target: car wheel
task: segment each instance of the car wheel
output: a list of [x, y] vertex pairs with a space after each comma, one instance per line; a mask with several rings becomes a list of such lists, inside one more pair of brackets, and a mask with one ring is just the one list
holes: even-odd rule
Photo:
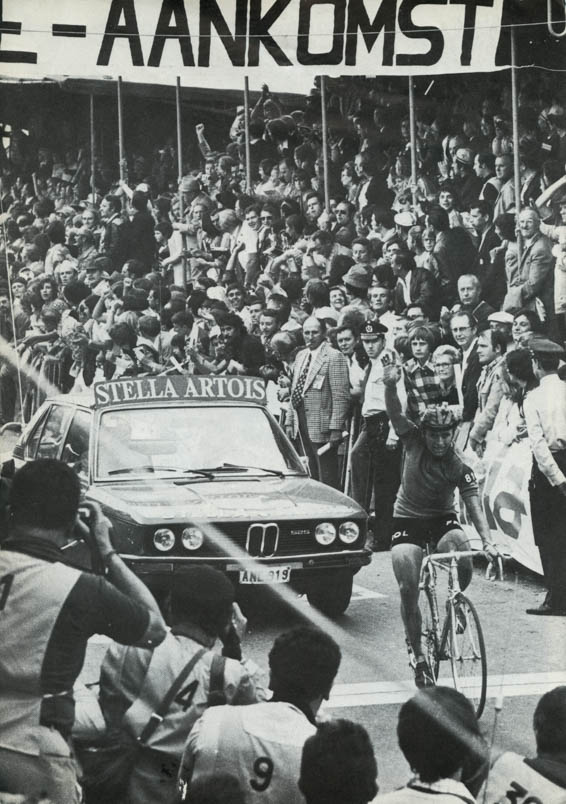
[[324, 573], [311, 582], [307, 588], [307, 597], [310, 604], [327, 616], [333, 618], [338, 617], [346, 611], [351, 599], [353, 584], [353, 573], [347, 570], [341, 570], [337, 572], [328, 572]]

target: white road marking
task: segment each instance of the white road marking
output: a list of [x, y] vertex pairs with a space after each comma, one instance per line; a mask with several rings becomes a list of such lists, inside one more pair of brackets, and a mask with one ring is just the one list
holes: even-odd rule
[[[402, 703], [410, 698], [415, 692], [415, 684], [410, 678], [405, 681], [362, 682], [346, 684], [336, 684], [333, 688], [329, 702], [325, 705], [329, 708], [342, 708], [364, 706], [375, 706]], [[551, 672], [492, 675], [488, 677], [487, 698], [495, 698], [502, 693], [506, 697], [540, 695], [559, 685], [566, 684], [566, 671], [552, 671]], [[439, 678], [441, 684], [453, 686], [451, 676]], [[478, 684], [478, 678], [472, 677], [466, 680], [469, 688]]]
[[353, 592], [352, 601], [362, 599], [374, 599], [381, 598], [383, 599], [388, 597], [388, 595], [372, 590], [357, 584], [353, 584]]

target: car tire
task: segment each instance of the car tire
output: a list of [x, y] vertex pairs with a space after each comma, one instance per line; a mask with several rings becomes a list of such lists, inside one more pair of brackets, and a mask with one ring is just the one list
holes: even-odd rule
[[316, 608], [325, 615], [331, 618], [335, 618], [343, 614], [348, 608], [351, 598], [353, 586], [353, 573], [348, 570], [341, 570], [336, 572], [325, 572], [309, 583], [306, 594], [310, 605]]

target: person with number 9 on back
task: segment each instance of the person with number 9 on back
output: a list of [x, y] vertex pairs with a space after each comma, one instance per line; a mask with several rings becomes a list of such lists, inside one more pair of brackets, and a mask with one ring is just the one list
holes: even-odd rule
[[207, 710], [192, 729], [180, 765], [178, 802], [191, 800], [190, 784], [209, 774], [230, 773], [239, 779], [247, 804], [305, 804], [297, 783], [301, 762], [301, 754], [305, 740], [316, 732], [315, 718], [323, 700], [328, 699], [341, 659], [340, 649], [332, 638], [320, 630], [310, 627], [298, 627], [277, 637], [269, 654], [271, 701], [244, 707], [215, 707]]
[[[454, 451], [454, 442], [457, 420], [453, 412], [446, 404], [430, 406], [423, 412], [419, 426], [413, 423], [403, 414], [396, 388], [400, 369], [394, 362], [384, 368], [383, 378], [387, 414], [404, 447], [404, 453], [400, 487], [395, 502], [393, 516], [391, 552], [393, 568], [401, 593], [401, 613], [408, 641], [415, 657], [415, 682], [418, 687], [434, 685], [434, 679], [423, 653], [421, 642], [421, 616], [418, 604], [420, 570], [427, 544], [439, 552], [466, 551], [468, 543], [455, 512], [454, 492], [457, 487], [470, 518], [481, 538], [486, 555], [490, 561], [496, 560], [499, 554], [491, 539], [489, 528], [480, 504], [477, 482], [473, 472]], [[460, 561], [459, 572], [461, 589], [465, 589], [471, 580], [472, 568], [469, 558]]]

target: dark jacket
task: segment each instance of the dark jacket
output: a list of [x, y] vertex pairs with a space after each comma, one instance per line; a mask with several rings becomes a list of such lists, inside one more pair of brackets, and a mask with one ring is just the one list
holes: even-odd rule
[[[424, 268], [420, 267], [415, 267], [412, 271], [409, 285], [410, 297], [410, 303], [421, 304], [426, 314], [433, 318], [437, 318], [440, 310], [438, 286], [435, 278], [431, 272]], [[403, 288], [398, 279], [394, 289], [394, 298], [393, 303], [394, 309], [397, 314], [401, 314], [407, 306], [403, 292]]]

